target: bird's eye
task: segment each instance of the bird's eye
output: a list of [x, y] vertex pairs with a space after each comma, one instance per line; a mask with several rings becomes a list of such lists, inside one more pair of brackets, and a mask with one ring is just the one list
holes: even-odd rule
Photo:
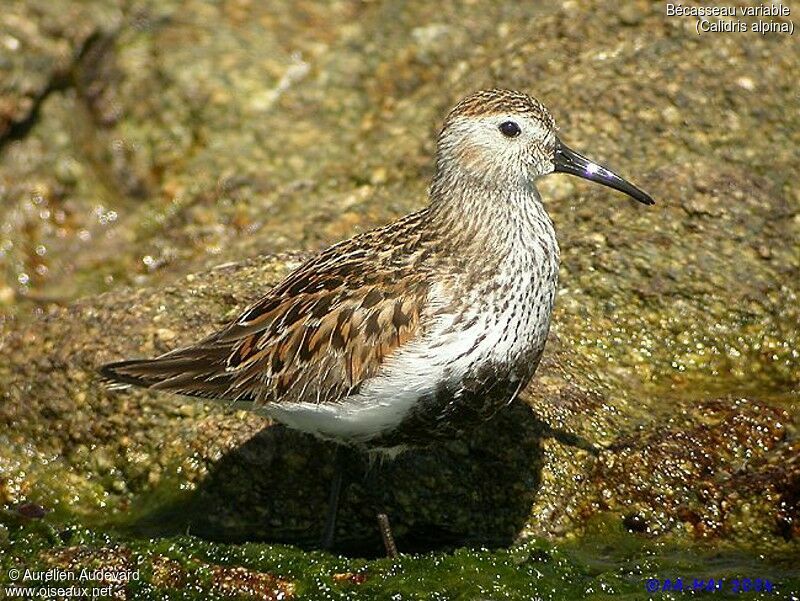
[[507, 137], [512, 138], [517, 137], [521, 133], [521, 129], [517, 123], [513, 121], [505, 121], [499, 125], [499, 129], [502, 134]]

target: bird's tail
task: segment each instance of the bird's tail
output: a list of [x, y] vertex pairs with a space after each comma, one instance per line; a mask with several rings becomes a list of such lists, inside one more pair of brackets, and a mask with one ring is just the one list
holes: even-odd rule
[[100, 374], [110, 389], [123, 389], [133, 386], [166, 391], [193, 396], [216, 397], [225, 391], [232, 383], [232, 374], [226, 372], [224, 365], [224, 357], [220, 356], [218, 349], [191, 347], [186, 349], [180, 349], [153, 359], [128, 360], [106, 364], [99, 368]]
[[108, 383], [109, 387], [118, 388], [133, 386], [148, 388], [175, 374], [174, 370], [164, 365], [160, 359], [143, 359], [141, 360], [129, 360], [110, 363], [101, 366], [99, 371], [103, 379]]

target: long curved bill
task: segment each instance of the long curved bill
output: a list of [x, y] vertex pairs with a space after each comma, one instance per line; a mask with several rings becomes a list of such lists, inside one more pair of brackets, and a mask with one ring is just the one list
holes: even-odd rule
[[654, 205], [655, 201], [645, 192], [610, 170], [588, 159], [579, 153], [569, 148], [557, 138], [554, 158], [555, 172], [568, 173], [618, 190], [630, 196], [636, 200], [646, 205]]

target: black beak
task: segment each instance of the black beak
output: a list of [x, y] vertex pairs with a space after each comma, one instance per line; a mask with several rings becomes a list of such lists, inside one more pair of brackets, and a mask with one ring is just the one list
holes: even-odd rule
[[565, 145], [557, 137], [554, 158], [555, 172], [568, 173], [618, 190], [647, 205], [654, 205], [655, 201], [646, 193], [610, 170], [593, 162]]

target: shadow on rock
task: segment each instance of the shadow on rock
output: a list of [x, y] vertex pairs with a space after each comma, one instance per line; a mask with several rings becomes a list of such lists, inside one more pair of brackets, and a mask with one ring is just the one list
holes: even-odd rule
[[[529, 519], [530, 508], [540, 484], [542, 463], [541, 425], [527, 406], [515, 401], [478, 429], [437, 447], [406, 452], [393, 461], [371, 461], [365, 453], [352, 454], [340, 505], [334, 551], [347, 554], [368, 556], [383, 553], [376, 517], [380, 511], [389, 515], [398, 545], [402, 552], [419, 552], [465, 545], [503, 546], [511, 543]], [[335, 469], [335, 446], [277, 425], [265, 429], [220, 459], [208, 477], [189, 495], [154, 508], [132, 524], [133, 533], [142, 536], [160, 536], [188, 532], [198, 537], [225, 542], [262, 541], [287, 543], [306, 548], [318, 547], [324, 526], [329, 490]]]

